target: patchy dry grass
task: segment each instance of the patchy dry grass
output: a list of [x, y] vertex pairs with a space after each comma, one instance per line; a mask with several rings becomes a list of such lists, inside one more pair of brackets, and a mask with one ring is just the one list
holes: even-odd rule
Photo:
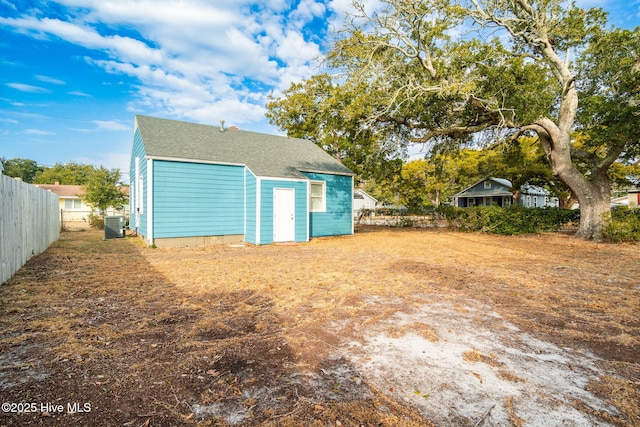
[[[426, 231], [363, 228], [353, 237], [316, 239], [301, 245], [150, 249], [135, 237], [105, 241], [95, 232], [66, 233], [45, 253], [33, 259], [0, 290], [0, 392], [3, 402], [89, 402], [91, 413], [2, 414], [0, 425], [263, 425], [267, 426], [336, 425], [407, 426], [430, 425], [423, 412], [373, 382], [345, 355], [345, 342], [363, 342], [366, 331], [383, 327], [388, 338], [418, 337], [436, 345], [446, 345], [447, 330], [426, 319], [397, 321], [396, 314], [444, 303], [471, 322], [486, 324], [485, 314], [471, 311], [465, 301], [476, 300], [522, 331], [563, 348], [585, 349], [598, 356], [602, 378], [589, 384], [588, 390], [617, 408], [618, 413], [604, 412], [580, 401], [573, 406], [583, 413], [616, 425], [640, 425], [640, 320], [640, 252], [637, 245], [604, 245], [552, 234], [513, 237]], [[464, 361], [497, 370], [498, 377], [515, 384], [527, 383], [524, 375], [504, 366], [502, 356], [468, 347], [461, 356]], [[509, 398], [501, 403], [512, 425], [525, 425], [516, 400]], [[473, 425], [482, 417], [490, 418], [499, 408], [473, 418], [459, 417], [456, 424]], [[488, 374], [479, 370], [471, 373], [484, 381]], [[429, 403], [429, 395], [421, 392], [422, 399]], [[517, 343], [518, 333], [508, 338]]]

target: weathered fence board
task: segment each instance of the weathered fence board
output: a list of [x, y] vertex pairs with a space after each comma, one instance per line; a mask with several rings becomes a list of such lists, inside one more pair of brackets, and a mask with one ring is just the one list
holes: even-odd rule
[[59, 207], [58, 195], [53, 193], [4, 175], [0, 175], [0, 284], [5, 282], [33, 256], [41, 253], [48, 248], [50, 244], [58, 239], [60, 234], [59, 216], [58, 205]]

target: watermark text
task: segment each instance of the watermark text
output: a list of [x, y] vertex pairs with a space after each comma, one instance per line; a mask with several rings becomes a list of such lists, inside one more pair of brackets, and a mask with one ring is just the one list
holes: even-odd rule
[[74, 414], [79, 413], [90, 413], [92, 408], [90, 403], [86, 402], [75, 402], [59, 403], [43, 402], [39, 403], [33, 402], [4, 402], [2, 405], [2, 413], [27, 413], [50, 414], [50, 415], [62, 413]]

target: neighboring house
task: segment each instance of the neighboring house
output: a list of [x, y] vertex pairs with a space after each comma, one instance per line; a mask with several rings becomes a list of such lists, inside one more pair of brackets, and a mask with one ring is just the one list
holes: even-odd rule
[[[53, 184], [33, 184], [36, 186], [52, 192], [59, 196], [59, 204], [60, 220], [62, 223], [75, 222], [87, 222], [88, 216], [94, 209], [85, 203], [83, 199], [85, 192], [81, 185], [62, 185], [57, 182]], [[107, 215], [122, 215], [123, 211], [118, 211], [110, 207], [105, 213]], [[121, 190], [128, 198], [128, 186], [122, 186]]]
[[[509, 180], [491, 177], [479, 181], [453, 196], [453, 205], [457, 207], [489, 206], [496, 205], [502, 207], [512, 206], [514, 196], [512, 188], [512, 184]], [[550, 196], [550, 192], [540, 187], [531, 185], [523, 185], [520, 192], [518, 204], [525, 207], [558, 207], [558, 198]]]
[[353, 192], [353, 173], [311, 141], [238, 130], [234, 127], [212, 126], [136, 115], [130, 167], [130, 200], [131, 218], [129, 227], [144, 237], [148, 244], [160, 246], [185, 246], [242, 241], [254, 244], [267, 244], [275, 242], [303, 242], [318, 236], [353, 234], [352, 208]]
[[559, 199], [551, 194], [549, 191], [541, 187], [532, 185], [525, 184], [521, 188], [519, 199], [519, 205], [530, 208], [541, 207], [559, 207]]
[[497, 178], [488, 178], [477, 182], [458, 193], [453, 196], [454, 206], [459, 207], [490, 206], [495, 204], [502, 207], [511, 206], [513, 198], [512, 187], [511, 182], [505, 179]]
[[618, 197], [612, 197], [610, 201], [611, 208], [616, 207], [628, 207], [630, 196], [629, 198], [629, 194], [624, 196]]
[[354, 189], [353, 208], [353, 213], [354, 217], [358, 217], [363, 209], [372, 211], [372, 215], [375, 215], [374, 209], [376, 208], [377, 200], [362, 189]]
[[33, 184], [36, 186], [52, 192], [59, 196], [59, 201], [60, 221], [65, 222], [71, 221], [75, 222], [80, 221], [86, 221], [87, 217], [92, 209], [83, 202], [84, 191], [80, 185], [62, 185], [57, 182], [53, 184]]

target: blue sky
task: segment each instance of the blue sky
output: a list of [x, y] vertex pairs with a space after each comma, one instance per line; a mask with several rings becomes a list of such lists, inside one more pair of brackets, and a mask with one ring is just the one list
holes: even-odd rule
[[[73, 161], [127, 170], [135, 113], [219, 125], [220, 120], [243, 129], [269, 133], [279, 133], [264, 118], [267, 96], [279, 93], [291, 84], [322, 71], [317, 60], [329, 43], [332, 28], [339, 26], [352, 1], [277, 0], [86, 0], [31, 1], [0, 0], [0, 157], [32, 159], [45, 166]], [[580, 0], [577, 4], [582, 7], [600, 6], [609, 11], [612, 24], [625, 28], [640, 26], [640, 0]]]

